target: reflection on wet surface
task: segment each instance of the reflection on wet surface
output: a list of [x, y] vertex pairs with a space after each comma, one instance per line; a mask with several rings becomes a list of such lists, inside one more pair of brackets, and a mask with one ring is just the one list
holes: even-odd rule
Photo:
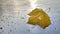
[[[26, 24], [27, 20], [29, 17], [27, 15], [29, 12], [30, 11], [32, 10], [32, 4], [31, 6], [32, 2], [31, 4], [30, 0], [24, 0], [26, 1], [22, 0], [0, 0], [0, 34], [60, 34], [60, 22], [59, 24], [60, 20], [60, 15], [59, 17], [60, 11], [60, 0], [38, 0], [35, 4], [37, 5], [34, 7], [43, 8], [41, 9], [46, 10], [46, 13], [50, 16], [51, 20], [51, 25], [45, 29], [43, 29], [37, 25], [33, 26], [35, 25]], [[54, 3], [54, 1], [55, 1], [55, 2]], [[49, 8], [49, 9], [48, 10], [48, 8]], [[51, 8], [51, 9], [50, 10], [50, 8]], [[21, 17], [22, 17], [22, 18], [21, 19]], [[33, 29], [33, 27], [34, 27], [34, 28]], [[56, 29], [56, 30], [55, 31], [55, 29]]]

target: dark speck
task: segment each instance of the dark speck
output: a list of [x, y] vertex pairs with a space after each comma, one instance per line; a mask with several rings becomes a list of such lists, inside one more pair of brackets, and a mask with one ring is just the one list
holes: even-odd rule
[[4, 16], [3, 15], [3, 17], [4, 17]]
[[13, 21], [12, 23], [14, 23]]
[[8, 26], [10, 26], [9, 23]]
[[1, 31], [4, 32], [4, 31], [5, 30]]
[[8, 19], [7, 17], [6, 19]]
[[29, 32], [30, 32], [30, 30], [26, 30]]
[[24, 19], [24, 17], [21, 17], [21, 19]]
[[12, 30], [9, 31], [12, 32]]
[[3, 21], [2, 18], [1, 21]]
[[56, 28], [55, 29], [56, 31]]
[[1, 30], [3, 28], [1, 27], [0, 27]]

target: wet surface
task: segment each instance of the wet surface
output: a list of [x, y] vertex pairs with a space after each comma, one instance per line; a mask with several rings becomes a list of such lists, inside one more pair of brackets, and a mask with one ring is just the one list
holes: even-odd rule
[[36, 3], [36, 7], [42, 8], [42, 9], [46, 11], [46, 12], [50, 17], [51, 21], [51, 25], [45, 29], [43, 29], [37, 25], [33, 26], [35, 25], [26, 24], [28, 19], [28, 15], [27, 14], [31, 11], [32, 7], [30, 0], [25, 0], [27, 1], [21, 0], [0, 0], [0, 34], [60, 34], [60, 15], [59, 17], [60, 11], [60, 0], [38, 0]]

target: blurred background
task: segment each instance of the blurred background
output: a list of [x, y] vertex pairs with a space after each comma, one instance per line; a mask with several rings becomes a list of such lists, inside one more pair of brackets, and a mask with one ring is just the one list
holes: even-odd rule
[[[60, 0], [0, 0], [0, 34], [60, 34]], [[46, 11], [46, 13], [50, 16], [51, 22], [51, 26], [50, 24], [47, 28], [43, 29], [39, 26], [38, 25], [34, 25], [28, 24], [27, 23], [29, 16], [27, 15], [30, 11], [31, 13], [31, 9], [32, 10], [37, 7], [37, 8], [41, 8]]]

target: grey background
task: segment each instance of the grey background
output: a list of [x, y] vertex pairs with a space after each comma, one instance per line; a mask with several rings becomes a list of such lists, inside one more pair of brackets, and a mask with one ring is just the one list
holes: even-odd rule
[[[30, 0], [0, 0], [0, 34], [60, 34], [60, 0], [37, 0], [35, 4], [37, 6], [35, 7], [41, 8], [46, 11], [46, 13], [50, 16], [51, 22], [51, 26], [50, 24], [47, 28], [43, 29], [37, 25], [33, 25], [27, 24], [28, 18], [29, 18], [27, 14], [32, 10], [32, 6]], [[1, 30], [1, 28], [2, 28], [2, 29]]]

